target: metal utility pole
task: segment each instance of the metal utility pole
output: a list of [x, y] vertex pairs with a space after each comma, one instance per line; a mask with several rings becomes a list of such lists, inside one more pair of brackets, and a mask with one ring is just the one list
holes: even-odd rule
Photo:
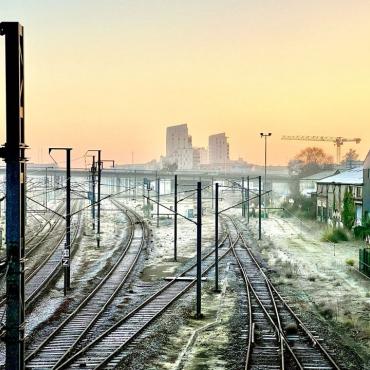
[[134, 170], [134, 198], [136, 202], [137, 200], [137, 179], [136, 170]]
[[150, 215], [150, 204], [151, 204], [149, 199], [150, 193], [150, 189], [151, 183], [150, 179], [147, 183], [147, 201], [148, 211], [148, 215]]
[[0, 26], [0, 35], [5, 35], [6, 110], [6, 145], [0, 149], [1, 157], [5, 159], [6, 165], [6, 251], [7, 257], [6, 292], [6, 333], [5, 337], [6, 349], [5, 369], [10, 370], [17, 370], [24, 369], [24, 320], [25, 316], [24, 297], [24, 263], [25, 241], [25, 221], [26, 217], [25, 194], [26, 167], [25, 162], [25, 140], [24, 119], [25, 115], [24, 106], [24, 71], [23, 26], [16, 22], [2, 22]]
[[265, 139], [264, 142], [265, 140], [264, 162], [265, 160], [264, 169], [264, 187], [263, 185], [264, 191], [264, 198], [265, 214], [265, 218], [266, 216], [266, 210], [267, 206], [266, 201], [266, 192], [267, 188], [266, 187], [267, 169], [267, 138], [271, 136], [272, 134], [273, 133], [269, 133], [263, 134], [265, 133], [260, 133], [260, 137]]
[[[97, 247], [100, 247], [100, 211], [101, 191], [101, 177], [102, 165], [101, 154], [101, 150], [89, 150], [86, 152], [97, 152], [98, 154], [98, 161], [96, 162], [94, 174], [96, 170], [96, 164], [97, 166], [98, 177], [97, 204]], [[95, 196], [95, 190], [94, 192], [94, 198]], [[93, 210], [95, 216], [95, 209], [94, 211]], [[94, 225], [95, 227], [95, 223], [94, 221]]]
[[143, 208], [145, 205], [145, 183], [146, 179], [144, 178], [143, 177], [142, 190], [143, 204]]
[[258, 218], [258, 240], [261, 240], [261, 176], [258, 177], [259, 184], [258, 201], [259, 213]]
[[70, 247], [71, 239], [70, 241], [71, 218], [71, 152], [72, 148], [49, 148], [49, 155], [54, 150], [66, 150], [66, 240], [63, 252], [62, 260], [62, 264], [64, 272], [64, 295], [66, 296], [68, 291], [70, 288]]
[[177, 175], [175, 175], [174, 178], [174, 222], [174, 260], [176, 263], [177, 259], [177, 214], [178, 210], [177, 208], [178, 204], [177, 195], [178, 197], [177, 191], [178, 193], [178, 182]]
[[98, 189], [97, 194], [98, 198], [97, 211], [97, 247], [100, 247], [100, 225], [101, 207], [101, 203], [100, 205], [101, 197], [101, 173], [102, 169], [101, 154], [101, 150], [98, 150], [98, 164], [97, 162], [98, 170]]
[[48, 167], [45, 167], [45, 208], [47, 209], [48, 193]]
[[212, 176], [211, 181], [211, 195], [212, 209], [214, 208], [214, 186], [213, 188], [214, 180]]
[[218, 241], [219, 233], [219, 222], [218, 224], [219, 218], [219, 203], [218, 205], [219, 199], [219, 183], [216, 182], [215, 187], [215, 291], [217, 292], [219, 291], [218, 276], [218, 249], [219, 239]]
[[250, 188], [250, 183], [249, 174], [247, 177], [247, 221], [249, 225], [249, 219], [250, 215], [248, 214], [250, 213], [249, 206], [249, 201], [250, 193], [249, 186]]
[[243, 202], [242, 205], [242, 217], [245, 217], [245, 203], [244, 205], [245, 196], [244, 181], [244, 177], [242, 177], [241, 185], [241, 189], [242, 201]]
[[160, 194], [160, 179], [161, 178], [157, 177], [156, 185], [157, 189], [157, 229], [159, 226], [159, 210]]
[[96, 187], [95, 180], [96, 168], [95, 155], [92, 156], [93, 160], [91, 170], [92, 188], [92, 210], [93, 226], [93, 230], [95, 230], [95, 185]]
[[202, 213], [201, 190], [202, 192], [201, 186], [201, 182], [198, 182], [197, 185], [197, 287], [196, 292], [197, 290], [196, 303], [196, 317], [200, 319], [202, 315], [201, 312], [201, 276], [202, 278], [201, 269], [201, 244], [202, 222]]
[[101, 157], [101, 150], [98, 150], [98, 202], [97, 207], [98, 205], [97, 214], [97, 247], [100, 247], [100, 228], [101, 222], [100, 224], [101, 214], [101, 175], [103, 167], [103, 162], [112, 162], [114, 168], [114, 160], [102, 160]]

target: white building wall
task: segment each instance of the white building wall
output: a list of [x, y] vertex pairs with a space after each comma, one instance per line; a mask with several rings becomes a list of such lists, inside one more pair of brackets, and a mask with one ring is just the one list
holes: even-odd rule
[[193, 169], [194, 165], [193, 150], [192, 148], [188, 148], [186, 149], [181, 149], [176, 152], [176, 157], [179, 171], [180, 170], [189, 170]]

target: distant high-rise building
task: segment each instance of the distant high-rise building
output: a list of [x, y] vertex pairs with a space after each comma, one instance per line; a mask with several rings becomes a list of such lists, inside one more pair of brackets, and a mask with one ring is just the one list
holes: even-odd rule
[[225, 133], [220, 133], [209, 136], [208, 156], [209, 160], [209, 164], [214, 164], [223, 165], [229, 162], [229, 145]]
[[193, 167], [195, 168], [199, 168], [201, 165], [208, 164], [208, 151], [203, 147], [196, 147], [198, 148], [193, 148]]
[[188, 128], [186, 123], [178, 125], [167, 127], [166, 132], [166, 157], [169, 159], [176, 156], [178, 151], [182, 149], [187, 149], [192, 147], [192, 139], [188, 132]]

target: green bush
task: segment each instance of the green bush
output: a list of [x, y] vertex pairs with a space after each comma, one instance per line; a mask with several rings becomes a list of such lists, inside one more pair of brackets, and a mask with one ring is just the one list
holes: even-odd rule
[[346, 228], [350, 230], [353, 226], [355, 221], [355, 213], [356, 211], [353, 197], [352, 192], [348, 191], [346, 191], [344, 195], [343, 203], [342, 220], [343, 223]]
[[350, 266], [354, 266], [354, 262], [355, 263], [354, 259], [349, 258], [345, 260], [346, 264]]
[[338, 228], [334, 228], [334, 229], [329, 228], [327, 229], [326, 229], [321, 239], [322, 241], [326, 242], [330, 242], [337, 243], [341, 241], [348, 241], [349, 239], [347, 233], [342, 229]]
[[359, 240], [364, 240], [367, 235], [370, 235], [370, 226], [357, 226], [353, 229], [355, 238]]

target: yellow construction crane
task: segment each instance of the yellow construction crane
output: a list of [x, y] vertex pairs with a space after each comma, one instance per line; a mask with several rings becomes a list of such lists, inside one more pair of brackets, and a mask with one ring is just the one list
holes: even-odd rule
[[333, 142], [336, 147], [337, 164], [340, 164], [341, 158], [341, 146], [346, 142], [354, 142], [357, 144], [361, 142], [361, 138], [355, 138], [351, 139], [340, 137], [317, 136], [289, 136], [285, 135], [280, 139], [285, 140], [291, 140], [312, 141], [318, 141]]

